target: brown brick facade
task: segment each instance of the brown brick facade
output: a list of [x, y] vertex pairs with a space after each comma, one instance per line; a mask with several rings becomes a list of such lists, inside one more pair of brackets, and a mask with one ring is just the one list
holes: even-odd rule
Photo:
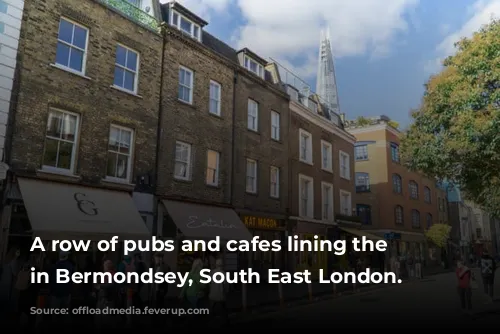
[[[209, 202], [230, 203], [230, 191], [232, 155], [233, 94], [234, 64], [213, 52], [200, 43], [189, 38], [183, 36], [172, 28], [166, 28], [165, 43], [165, 56], [162, 104], [162, 131], [160, 139], [158, 185], [158, 195], [163, 196], [188, 198], [199, 201]], [[191, 145], [191, 153], [190, 176], [189, 180], [178, 180], [174, 176], [176, 140]], [[179, 71], [180, 65], [192, 71], [194, 75], [194, 83], [191, 104], [180, 101], [178, 97], [179, 81]], [[219, 186], [206, 185], [207, 159], [207, 150], [213, 150], [219, 152]], [[221, 115], [217, 116], [209, 112], [209, 89], [211, 80], [215, 81], [221, 85]]]
[[[41, 177], [49, 177], [50, 174], [40, 173], [44, 151], [49, 109], [55, 108], [79, 115], [78, 135], [76, 139], [76, 155], [74, 173], [84, 183], [101, 184], [106, 173], [108, 142], [111, 123], [133, 129], [134, 134], [131, 183], [135, 183], [138, 175], [153, 174], [155, 163], [156, 138], [160, 87], [161, 35], [139, 26], [102, 5], [92, 1], [57, 0], [48, 2], [27, 1], [24, 14], [20, 48], [20, 65], [18, 81], [19, 92], [17, 110], [12, 120], [11, 158], [9, 163], [15, 172], [37, 173]], [[62, 16], [88, 29], [88, 42], [84, 77], [55, 67], [59, 23]], [[137, 96], [113, 88], [116, 48], [118, 43], [139, 52], [139, 67]], [[76, 177], [65, 177], [64, 181], [76, 181]]]
[[[238, 74], [236, 88], [236, 103], [235, 108], [236, 116], [235, 139], [234, 206], [239, 209], [249, 209], [265, 213], [286, 214], [288, 207], [289, 186], [288, 177], [288, 148], [290, 135], [288, 128], [289, 121], [288, 98], [286, 94], [250, 73], [245, 73], [240, 70]], [[248, 158], [257, 161], [257, 190], [255, 194], [246, 192], [246, 162]], [[250, 98], [258, 104], [258, 130], [254, 131], [248, 129], [248, 102]], [[271, 166], [279, 168], [279, 198], [272, 198], [270, 192], [270, 172]], [[271, 138], [271, 110], [280, 114], [280, 141]]]

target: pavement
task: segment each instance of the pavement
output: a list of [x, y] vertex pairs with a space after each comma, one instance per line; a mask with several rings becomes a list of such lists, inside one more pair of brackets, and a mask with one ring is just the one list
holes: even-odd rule
[[[478, 279], [478, 289], [474, 289], [472, 293], [473, 312], [464, 313], [461, 309], [456, 287], [456, 278], [454, 273], [445, 273], [419, 280], [377, 289], [369, 289], [358, 293], [322, 300], [316, 302], [288, 307], [272, 312], [242, 316], [233, 318], [231, 327], [238, 328], [269, 328], [290, 329], [305, 328], [309, 329], [320, 328], [378, 329], [419, 328], [441, 328], [445, 329], [462, 328], [476, 329], [498, 327], [498, 321], [500, 313], [500, 299], [490, 303], [483, 292], [482, 282]], [[500, 277], [497, 277], [495, 287], [498, 295], [500, 291]], [[476, 268], [475, 277], [480, 277], [479, 272]]]

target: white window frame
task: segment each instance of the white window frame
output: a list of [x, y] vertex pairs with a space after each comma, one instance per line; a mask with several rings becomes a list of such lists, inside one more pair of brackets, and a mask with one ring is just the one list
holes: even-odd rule
[[277, 112], [273, 110], [271, 110], [271, 138], [274, 140], [279, 141], [280, 139], [280, 133], [281, 117], [280, 113]]
[[[340, 177], [344, 179], [349, 180], [351, 179], [350, 160], [350, 155], [347, 153], [343, 151], [339, 151], [339, 167], [340, 171], [339, 173]], [[344, 167], [343, 165], [344, 157], [347, 164], [345, 167], [345, 173], [344, 171]]]
[[[302, 174], [298, 174], [299, 182], [299, 191], [298, 195], [299, 205], [299, 216], [310, 218], [314, 219], [314, 182], [313, 178]], [[303, 181], [307, 181], [309, 186], [307, 190], [307, 207], [304, 215], [303, 199], [302, 197], [303, 191], [302, 187]]]
[[[183, 15], [177, 11], [173, 10], [171, 10], [170, 19], [171, 25], [175, 26], [177, 29], [195, 39], [199, 41], [201, 41], [201, 30], [202, 32], [201, 26], [197, 24]], [[187, 32], [182, 29], [181, 28], [181, 19], [183, 19], [187, 21], [191, 24], [191, 31]], [[174, 22], [174, 15], [177, 15], [177, 22]], [[198, 29], [196, 35], [195, 31], [195, 27]]]
[[[179, 100], [185, 103], [192, 104], [193, 104], [193, 98], [194, 78], [194, 72], [190, 69], [186, 67], [181, 65], [180, 67], [179, 65], [178, 85], [183, 87], [189, 89], [189, 101], [186, 101], [182, 99], [179, 95], [179, 93], [177, 93], [178, 97]], [[186, 86], [185, 84], [180, 82], [180, 73], [182, 70], [191, 74], [191, 79], [190, 86]]]
[[[114, 82], [114, 77], [113, 80], [113, 87], [118, 89], [123, 90], [137, 94], [138, 90], [138, 86], [140, 66], [140, 53], [137, 51], [120, 43], [117, 43], [118, 46], [122, 47], [127, 50], [127, 54], [128, 52], [132, 52], [137, 55], [136, 64], [136, 70], [134, 71], [120, 64], [116, 64], [116, 54], [115, 57], [115, 67], [119, 67], [123, 69], [124, 71], [128, 71], [134, 74], [134, 83], [133, 85], [134, 87], [132, 91], [124, 87], [115, 85]], [[125, 80], [125, 78], [122, 79]]]
[[[275, 198], [280, 198], [280, 168], [275, 166], [271, 166], [270, 169], [270, 197]], [[274, 171], [275, 174], [276, 172], [276, 180], [275, 187], [273, 187], [272, 176]], [[273, 189], [275, 189], [275, 193], [273, 193]]]
[[[73, 175], [75, 171], [77, 148], [79, 142], [80, 118], [79, 114], [60, 109], [56, 108], [50, 108], [47, 117], [47, 125], [48, 123], [48, 118], [50, 115], [50, 111], [53, 111], [74, 116], [76, 117], [75, 132], [75, 139], [73, 143], [72, 155], [71, 159], [70, 168], [69, 170], [67, 169], [50, 166], [46, 165], [42, 165], [42, 170], [55, 173]], [[56, 140], [70, 142], [59, 138], [48, 136], [46, 132], [44, 135], [44, 149], [42, 159], [45, 157], [46, 141], [47, 138]]]
[[[333, 189], [333, 184], [331, 183], [325, 182], [321, 182], [322, 196], [322, 220], [334, 222], [334, 210]], [[328, 192], [328, 203], [326, 203], [325, 195], [327, 190]], [[329, 210], [326, 212], [324, 211]]]
[[[263, 79], [264, 79], [264, 75], [265, 71], [264, 70], [264, 66], [258, 62], [254, 59], [248, 56], [249, 55], [244, 55], [244, 67], [249, 71], [253, 73]], [[255, 63], [257, 67], [257, 72], [251, 70], [251, 63]]]
[[[323, 140], [321, 140], [321, 166], [322, 170], [330, 172], [332, 172], [333, 166], [333, 162], [332, 164], [333, 158], [333, 149], [332, 144]], [[327, 159], [327, 166], [325, 166], [325, 162], [324, 149], [326, 146], [328, 156], [326, 157]]]
[[[192, 145], [188, 143], [180, 141], [176, 141], [175, 143], [174, 160], [174, 169], [173, 173], [175, 179], [180, 180], [189, 181], [191, 178], [191, 168], [192, 158], [191, 154], [192, 150]], [[188, 151], [187, 154], [188, 159], [187, 161], [183, 161], [177, 160], [177, 145], [180, 145], [186, 147]], [[186, 164], [186, 175], [185, 177], [177, 175], [176, 176], [175, 167], [178, 162], [181, 163]]]
[[[111, 133], [112, 128], [114, 128], [124, 131], [130, 132], [131, 135], [130, 140], [130, 152], [128, 156], [127, 167], [127, 174], [126, 178], [113, 177], [106, 175], [105, 179], [115, 182], [123, 182], [130, 183], [132, 174], [132, 164], [134, 153], [135, 133], [133, 129], [121, 126], [115, 124], [111, 124], [108, 136], [108, 143], [109, 141], [109, 137]], [[106, 154], [113, 153], [119, 155], [124, 155], [124, 154], [117, 152], [109, 150], [109, 146]]]
[[[257, 192], [257, 188], [258, 180], [257, 182], [258, 176], [258, 163], [256, 160], [247, 158], [246, 161], [246, 191], [247, 193], [256, 194]], [[249, 177], [253, 177], [252, 189], [248, 189], [248, 178], [251, 178]], [[254, 167], [254, 175], [249, 175], [249, 165], [253, 165]]]
[[[312, 143], [312, 134], [302, 129], [299, 129], [299, 159], [301, 162], [313, 165]], [[306, 156], [304, 160], [302, 153], [303, 146], [304, 146], [302, 141], [304, 136], [305, 137], [309, 138], [305, 144], [306, 153], [305, 151]]]
[[[58, 33], [57, 42], [60, 42], [70, 47], [70, 48], [74, 48], [78, 50], [83, 52], [82, 65], [82, 71], [79, 71], [71, 68], [71, 67], [60, 64], [54, 61], [54, 66], [58, 67], [67, 71], [70, 72], [85, 76], [86, 70], [86, 64], [88, 48], [90, 31], [87, 27], [72, 20], [66, 17], [61, 16], [59, 20]], [[83, 29], [87, 32], [86, 34], [85, 49], [82, 49], [76, 46], [65, 41], [59, 39], [59, 28], [61, 23], [61, 19], [78, 26]]]
[[[221, 115], [221, 88], [222, 90], [221, 84], [213, 80], [210, 80], [209, 89], [209, 113], [219, 116]], [[216, 87], [218, 93], [216, 97], [214, 99], [212, 96], [212, 87]], [[216, 102], [217, 108], [216, 110], [212, 110], [212, 101]]]
[[[208, 151], [207, 149], [207, 156], [206, 177], [206, 184], [212, 186], [218, 186], [219, 184], [219, 175], [220, 167], [219, 169], [220, 163], [220, 152], [213, 150], [209, 149]], [[212, 168], [208, 165], [209, 161], [209, 157], [210, 153], [215, 153], [216, 155], [216, 164], [215, 168]], [[209, 170], [214, 170], [214, 176], [215, 180], [211, 181], [208, 180]]]
[[[252, 99], [248, 99], [247, 106], [247, 128], [252, 131], [258, 132], [259, 128], [259, 103]], [[255, 110], [256, 112], [255, 116], [251, 115], [250, 114], [251, 109], [250, 105], [255, 106]], [[254, 128], [250, 127], [249, 117], [253, 117], [254, 119]]]
[[[350, 192], [340, 189], [340, 210], [342, 215], [351, 216], [352, 214], [352, 196], [351, 192]], [[344, 200], [345, 197], [348, 197], [349, 201], [347, 209], [345, 206]]]

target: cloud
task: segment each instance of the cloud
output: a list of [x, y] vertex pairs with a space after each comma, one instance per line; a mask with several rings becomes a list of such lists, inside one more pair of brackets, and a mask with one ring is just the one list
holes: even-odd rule
[[[208, 21], [213, 13], [220, 14], [224, 12], [229, 5], [234, 0], [183, 0], [181, 1], [177, 1], [194, 13]], [[160, 3], [166, 3], [172, 0], [160, 0]]]
[[500, 16], [500, 0], [491, 0], [487, 1], [483, 0], [479, 0], [467, 9], [467, 13], [469, 13], [470, 18], [456, 31], [449, 34], [440, 42], [436, 48], [437, 57], [428, 61], [424, 67], [427, 73], [436, 73], [442, 68], [442, 60], [456, 52], [455, 43], [464, 37], [470, 37], [485, 24], [489, 23], [492, 18]]
[[[298, 71], [308, 79], [316, 74], [317, 51], [321, 29], [329, 26], [334, 53], [337, 58], [352, 56], [367, 55], [374, 59], [386, 56], [391, 52], [391, 45], [396, 34], [407, 30], [409, 25], [405, 17], [407, 11], [415, 8], [419, 0], [384, 0], [382, 6], [380, 0], [251, 0], [180, 0], [179, 2], [200, 15], [214, 10], [220, 13], [237, 4], [242, 17], [241, 24], [233, 34], [232, 41], [236, 48], [247, 47], [265, 58], [271, 57], [289, 65], [294, 64], [293, 69]], [[296, 58], [306, 59], [297, 66]]]

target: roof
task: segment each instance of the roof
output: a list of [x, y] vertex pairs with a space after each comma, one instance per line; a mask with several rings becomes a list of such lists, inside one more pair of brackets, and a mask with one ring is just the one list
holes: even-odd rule
[[[200, 17], [198, 16], [176, 1], [172, 1], [161, 5], [162, 6], [162, 10], [164, 8], [172, 8], [174, 9], [187, 18], [197, 24], [198, 24], [203, 27], [204, 26], [208, 25], [208, 22], [204, 20]], [[162, 11], [163, 14], [163, 10]]]

